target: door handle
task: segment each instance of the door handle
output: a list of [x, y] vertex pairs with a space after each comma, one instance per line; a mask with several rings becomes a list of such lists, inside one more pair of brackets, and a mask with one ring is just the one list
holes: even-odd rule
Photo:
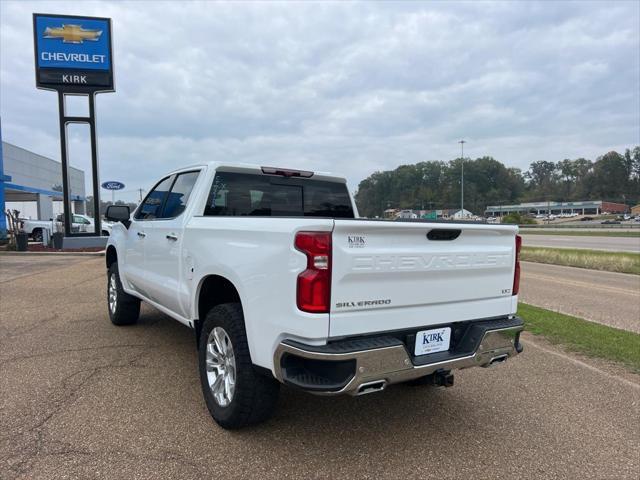
[[138, 231], [137, 234], [138, 236], [142, 238], [146, 237], [146, 234], [143, 232]]
[[167, 234], [166, 237], [169, 240], [173, 241], [177, 241], [178, 239], [178, 237], [176, 235], [172, 234]]

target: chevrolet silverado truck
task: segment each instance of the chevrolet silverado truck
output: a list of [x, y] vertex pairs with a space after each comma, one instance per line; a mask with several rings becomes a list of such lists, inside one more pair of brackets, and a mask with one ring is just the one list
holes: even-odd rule
[[142, 300], [195, 331], [200, 379], [205, 402], [215, 422], [230, 430], [266, 420], [274, 410], [281, 384], [319, 395], [359, 395], [380, 391], [395, 383], [453, 385], [452, 370], [476, 366], [486, 367], [500, 363], [522, 351], [519, 339], [524, 324], [516, 315], [520, 273], [519, 258], [520, 241], [516, 226], [459, 222], [416, 221], [394, 222], [359, 218], [344, 178], [325, 173], [222, 163], [210, 163], [177, 170], [162, 177], [131, 215], [127, 206], [110, 206], [105, 217], [115, 222], [106, 249], [108, 313], [114, 325], [128, 325], [137, 322]]

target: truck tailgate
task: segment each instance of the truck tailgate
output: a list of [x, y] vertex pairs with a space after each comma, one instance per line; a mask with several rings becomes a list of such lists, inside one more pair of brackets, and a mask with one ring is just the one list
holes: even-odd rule
[[360, 220], [335, 220], [333, 235], [332, 292], [330, 318], [330, 337], [338, 337], [434, 325], [467, 320], [504, 316], [515, 312], [518, 300], [512, 294], [515, 259], [515, 226], [462, 223], [398, 222]]

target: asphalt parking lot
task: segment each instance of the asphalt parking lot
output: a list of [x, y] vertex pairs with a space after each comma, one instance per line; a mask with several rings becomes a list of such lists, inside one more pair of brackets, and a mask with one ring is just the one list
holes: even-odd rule
[[360, 397], [329, 398], [317, 397], [282, 388], [277, 415], [267, 424], [238, 432], [223, 431], [210, 418], [201, 396], [192, 332], [150, 307], [143, 307], [141, 321], [133, 327], [112, 327], [106, 311], [103, 257], [28, 257], [0, 256], [0, 427], [0, 478], [226, 478], [550, 478], [637, 479], [640, 475], [640, 383], [637, 377], [600, 363], [577, 359], [527, 336], [524, 353], [502, 367], [458, 371], [453, 389], [395, 386], [381, 393]]

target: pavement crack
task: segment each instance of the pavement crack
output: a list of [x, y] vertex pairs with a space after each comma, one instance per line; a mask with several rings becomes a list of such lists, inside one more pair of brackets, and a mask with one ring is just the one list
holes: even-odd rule
[[7, 333], [2, 335], [2, 340], [10, 339], [14, 339], [24, 335], [26, 335], [43, 326], [43, 325], [59, 318], [59, 314], [54, 314], [47, 317], [42, 318], [32, 325], [23, 329], [11, 331]]
[[152, 345], [144, 344], [124, 344], [120, 345], [108, 345], [96, 347], [85, 347], [66, 349], [59, 350], [29, 355], [20, 355], [12, 357], [9, 357], [0, 361], [0, 366], [9, 363], [16, 361], [36, 358], [45, 357], [67, 353], [112, 349], [125, 348], [150, 348]]

